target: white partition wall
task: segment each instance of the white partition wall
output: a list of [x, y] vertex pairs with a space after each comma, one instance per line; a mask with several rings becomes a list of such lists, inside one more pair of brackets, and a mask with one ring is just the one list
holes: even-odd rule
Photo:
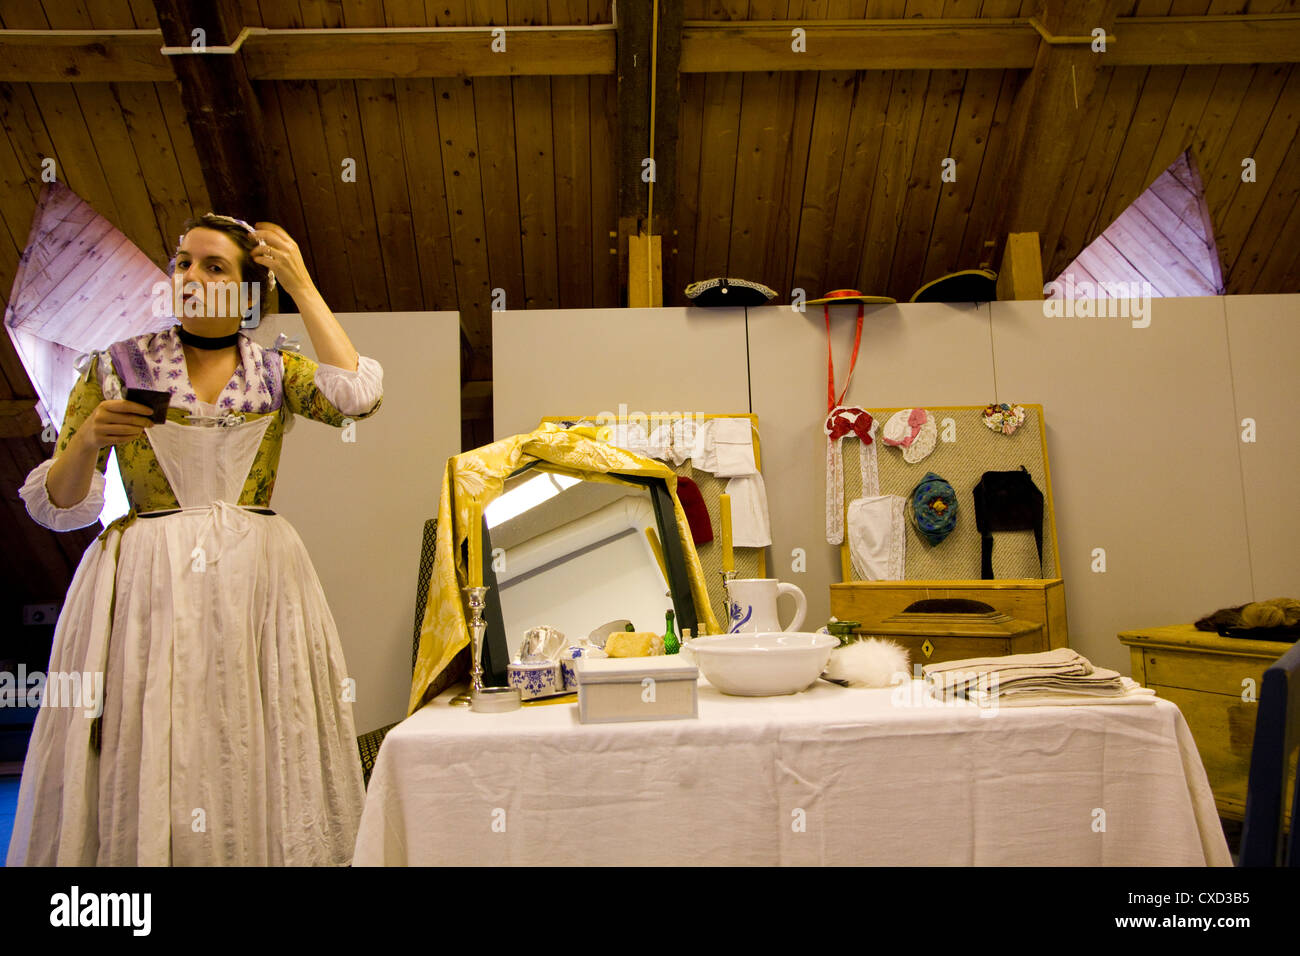
[[[437, 514], [441, 478], [447, 458], [460, 451], [459, 316], [453, 312], [427, 313], [342, 314], [337, 317], [359, 352], [378, 360], [384, 369], [384, 401], [375, 417], [355, 423], [355, 442], [344, 442], [344, 431], [298, 417], [286, 436], [272, 506], [292, 523], [308, 548], [339, 630], [350, 674], [356, 681], [355, 721], [358, 734], [404, 718], [410, 690], [415, 598], [423, 522]], [[298, 315], [271, 315], [252, 334], [260, 344], [271, 345], [279, 332], [300, 338], [303, 355], [316, 356]]]
[[[962, 306], [911, 304], [867, 308], [860, 355], [846, 403], [871, 407], [984, 404], [995, 400], [1040, 403], [1044, 408], [1071, 645], [1100, 665], [1129, 672], [1129, 654], [1115, 639], [1118, 630], [1191, 621], [1220, 607], [1280, 596], [1300, 597], [1300, 555], [1288, 513], [1300, 490], [1300, 379], [1289, 367], [1300, 350], [1299, 295], [1152, 300], [1149, 325], [1134, 327], [1132, 318], [1076, 318], [1047, 315], [1041, 301]], [[822, 310], [770, 306], [748, 311], [748, 388], [743, 313], [674, 309], [499, 313], [494, 324], [496, 436], [532, 429], [541, 415], [612, 410], [621, 402], [644, 409], [744, 410], [748, 390], [759, 419], [773, 531], [769, 573], [802, 586], [809, 598], [809, 624], [824, 622], [829, 612], [829, 584], [839, 580], [839, 552], [825, 541], [825, 442], [819, 427], [826, 405], [826, 335]], [[855, 308], [837, 305], [831, 313], [837, 383], [842, 388], [852, 344]], [[1246, 418], [1256, 423], [1256, 442], [1241, 441]], [[795, 548], [807, 557], [802, 573], [791, 566]]]
[[992, 325], [1000, 395], [1005, 399], [1037, 401], [1044, 405], [1071, 645], [1097, 664], [1128, 673], [1130, 654], [1116, 639], [1117, 631], [1192, 621], [1217, 608], [1249, 601], [1252, 593], [1222, 298], [1151, 299], [1150, 322], [1122, 317], [1046, 317], [1042, 302], [994, 303]]
[[1300, 597], [1300, 535], [1291, 506], [1300, 491], [1300, 381], [1295, 366], [1300, 350], [1300, 295], [1230, 297], [1219, 300], [1225, 309], [1234, 398], [1233, 417], [1238, 434], [1236, 444], [1241, 460], [1250, 563], [1256, 601], [1283, 596]]
[[493, 315], [493, 383], [494, 431], [496, 439], [532, 431], [546, 415], [617, 413], [624, 404], [629, 412], [749, 412], [744, 309], [647, 309], [502, 311]]

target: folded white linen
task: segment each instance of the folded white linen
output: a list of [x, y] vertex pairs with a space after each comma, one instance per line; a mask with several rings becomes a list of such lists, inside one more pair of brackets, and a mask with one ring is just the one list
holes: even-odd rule
[[1020, 687], [989, 689], [974, 688], [967, 691], [965, 697], [981, 707], [997, 706], [1006, 707], [1037, 706], [1067, 706], [1085, 704], [1153, 704], [1158, 700], [1155, 690], [1143, 687], [1130, 678], [1121, 676], [1123, 691], [1115, 696], [1101, 696], [1091, 693], [1082, 693], [1070, 690], [1037, 690]]
[[1003, 694], [1011, 687], [1040, 690], [1068, 689], [1078, 693], [1089, 693], [1100, 696], [1117, 696], [1123, 692], [1119, 672], [1093, 666], [1085, 657], [1068, 648], [1059, 648], [1051, 651], [989, 658], [976, 658], [925, 665], [922, 673], [941, 697], [965, 693], [971, 688], [996, 686]]

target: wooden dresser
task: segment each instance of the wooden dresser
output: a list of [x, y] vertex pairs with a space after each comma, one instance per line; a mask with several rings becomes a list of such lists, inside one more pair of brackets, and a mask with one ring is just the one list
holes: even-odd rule
[[[1177, 705], [1185, 717], [1199, 751], [1222, 818], [1240, 821], [1244, 819], [1247, 782], [1260, 691], [1264, 672], [1292, 646], [1284, 642], [1227, 638], [1183, 624], [1120, 632], [1119, 640], [1131, 649], [1132, 678]], [[1294, 767], [1287, 788], [1294, 787]]]
[[[914, 664], [936, 663], [975, 657], [1038, 652], [1068, 646], [1063, 581], [1059, 578], [979, 581], [852, 581], [830, 585], [830, 613], [839, 620], [860, 622], [858, 633], [871, 635], [875, 626], [921, 600], [955, 598], [980, 601], [1015, 619], [1041, 624], [1043, 630], [1008, 641], [994, 641], [936, 634], [927, 642], [902, 640], [891, 634], [890, 638], [908, 646]], [[924, 653], [928, 642], [930, 653]]]

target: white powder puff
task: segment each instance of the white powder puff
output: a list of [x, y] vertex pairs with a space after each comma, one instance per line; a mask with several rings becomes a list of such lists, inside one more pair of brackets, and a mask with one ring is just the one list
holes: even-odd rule
[[882, 638], [866, 638], [836, 649], [833, 653], [824, 676], [838, 680], [843, 680], [856, 687], [889, 687], [901, 681], [910, 679], [908, 651], [898, 643]]

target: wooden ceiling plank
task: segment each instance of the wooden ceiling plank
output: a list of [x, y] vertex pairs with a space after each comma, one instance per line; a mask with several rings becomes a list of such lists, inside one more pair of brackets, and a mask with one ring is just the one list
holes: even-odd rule
[[1263, 215], [1264, 197], [1270, 194], [1273, 183], [1280, 176], [1295, 180], [1300, 169], [1283, 165], [1285, 158], [1300, 131], [1300, 69], [1290, 67], [1286, 83], [1265, 124], [1251, 158], [1255, 160], [1255, 181], [1243, 182], [1239, 174], [1224, 214], [1217, 219], [1217, 244], [1226, 261], [1233, 262], [1246, 241], [1258, 216]]
[[1203, 178], [1205, 195], [1217, 224], [1219, 211], [1230, 201], [1242, 174], [1242, 160], [1252, 155], [1286, 81], [1288, 70], [1286, 66], [1265, 64], [1255, 68], [1238, 108], [1232, 114], [1217, 155], [1198, 149], [1197, 156]]
[[[97, 0], [92, 4], [87, 4], [87, 25], [96, 29], [132, 29], [136, 27], [134, 15], [129, 0]], [[50, 26], [57, 26], [52, 17]]]
[[[675, 249], [674, 256], [678, 262], [677, 281], [674, 286], [665, 289], [664, 304], [681, 307], [689, 303], [684, 294], [685, 286], [701, 278], [693, 273], [699, 216], [699, 195], [701, 184], [701, 156], [704, 133], [703, 122], [705, 76], [695, 74], [681, 76], [682, 101], [680, 108], [681, 122], [679, 132], [677, 165], [678, 187], [676, 226], [669, 249]], [[596, 240], [600, 239], [597, 224], [593, 221], [593, 233]], [[593, 257], [599, 256], [600, 248], [593, 248]]]
[[[1293, 241], [1297, 236], [1294, 225], [1300, 205], [1300, 136], [1292, 135], [1286, 153], [1277, 160], [1278, 173], [1270, 178], [1266, 193], [1262, 189], [1256, 200], [1258, 212], [1249, 229], [1244, 233], [1235, 256], [1227, 261], [1233, 264], [1226, 283], [1228, 294], [1294, 293], [1300, 290], [1300, 273], [1293, 271], [1279, 271], [1274, 259], [1280, 262], [1285, 254], [1276, 255], [1275, 248], [1286, 244], [1288, 235]], [[1272, 271], [1264, 272], [1271, 265]], [[1253, 185], [1262, 186], [1262, 181]]]
[[382, 252], [383, 274], [390, 308], [394, 311], [419, 311], [423, 306], [411, 201], [407, 186], [412, 176], [404, 151], [401, 132], [401, 123], [393, 80], [358, 81], [355, 85], [365, 149], [367, 178], [380, 248]]
[[406, 166], [423, 310], [457, 310], [456, 276], [442, 162], [441, 137], [438, 124], [436, 96], [432, 79], [395, 80], [395, 87]]
[[[168, 121], [165, 125], [180, 172], [189, 206], [194, 215], [211, 210], [212, 206], [193, 137], [186, 123]], [[178, 84], [174, 81], [155, 84], [154, 89], [159, 101], [163, 117], [178, 117], [183, 109]], [[174, 241], [176, 237], [172, 236], [168, 239]]]
[[[502, 77], [480, 77], [469, 81], [465, 93], [472, 96], [472, 117], [477, 126], [476, 141], [479, 146], [465, 161], [476, 164], [481, 182], [481, 193], [478, 199], [486, 231], [483, 235], [492, 289], [503, 289], [506, 309], [526, 308], [527, 284], [520, 199], [521, 175], [531, 177], [526, 160], [520, 164], [513, 80]], [[457, 166], [452, 178], [462, 175]]]
[[[859, 279], [868, 233], [871, 202], [883, 151], [888, 108], [894, 83], [904, 82], [893, 74], [864, 72], [856, 74], [843, 162], [832, 214], [832, 226], [829, 237], [830, 246], [821, 278], [811, 298], [820, 297], [825, 291], [855, 286]], [[872, 291], [858, 286], [859, 290], [872, 295]]]
[[587, 77], [553, 77], [551, 81], [555, 168], [556, 240], [559, 296], [558, 308], [593, 308], [590, 118], [590, 83]]
[[827, 262], [835, 239], [834, 223], [846, 151], [856, 80], [854, 72], [828, 71], [816, 75], [816, 106], [810, 135], [811, 145], [808, 157], [798, 229], [798, 238], [790, 287], [803, 289], [808, 299], [822, 295]]
[[[314, 282], [330, 302], [320, 270], [322, 256], [317, 252], [322, 239], [309, 228], [304, 209], [304, 200], [295, 170], [293, 150], [290, 145], [280, 93], [281, 83], [257, 84], [256, 89], [264, 122], [262, 132], [268, 168], [271, 178], [268, 186], [276, 223], [286, 230], [298, 244]], [[208, 210], [209, 203], [192, 207], [199, 213]], [[330, 285], [342, 281], [342, 277], [331, 277]], [[178, 148], [178, 158], [185, 155], [183, 145]], [[189, 187], [191, 176], [187, 173], [182, 175]]]
[[1193, 137], [1193, 152], [1201, 169], [1207, 172], [1214, 169], [1230, 133], [1234, 119], [1239, 113], [1256, 71], [1256, 67], [1234, 65], [1221, 68], [1200, 123]]
[[[797, 77], [766, 73], [749, 73], [745, 75], [738, 143], [731, 242], [728, 260], [728, 275], [772, 285], [784, 285], [776, 274], [784, 274], [786, 267], [774, 247], [789, 241], [789, 236], [778, 236], [777, 232], [789, 189], [791, 151], [795, 148], [795, 112], [797, 104]], [[805, 125], [802, 134], [806, 141]]]
[[0, 23], [6, 29], [38, 30], [49, 28], [49, 23], [40, 0], [4, 0], [0, 5]]
[[152, 181], [148, 179], [138, 159], [119, 104], [110, 86], [103, 84], [79, 84], [74, 87], [107, 179], [112, 185], [119, 217], [114, 220], [118, 228], [138, 247], [156, 262], [166, 262], [170, 248], [165, 245], [160, 225], [153, 213]]
[[56, 178], [64, 182], [99, 213], [115, 223], [122, 221], [115, 199], [116, 191], [109, 183], [100, 162], [98, 153], [71, 85], [61, 86], [42, 84], [31, 88], [54, 149]]
[[782, 142], [774, 220], [769, 231], [765, 258], [758, 273], [765, 277], [762, 281], [776, 291], [781, 300], [785, 299], [792, 284], [793, 270], [799, 235], [800, 217], [811, 146], [811, 132], [818, 81], [816, 73], [785, 73], [778, 77], [778, 99], [780, 115], [789, 119], [780, 136]]
[[[590, 189], [589, 82], [587, 77], [552, 77], [550, 81], [553, 140], [558, 306], [562, 308], [592, 308], [591, 201]], [[587, 22], [587, 0], [551, 0], [548, 18], [557, 23], [582, 24]]]
[[925, 257], [920, 269], [921, 283], [963, 268], [975, 268], [980, 259], [962, 260], [962, 232], [971, 215], [982, 166], [989, 142], [993, 120], [1003, 76], [994, 71], [968, 71], [966, 78], [949, 154], [955, 161], [955, 182], [942, 183]]
[[552, 309], [558, 307], [554, 146], [551, 90], [549, 77], [517, 77], [509, 81], [514, 87], [517, 174], [520, 218], [517, 224], [522, 241], [524, 269], [524, 308]]
[[1002, 195], [1001, 182], [1006, 173], [1005, 159], [1011, 147], [1009, 121], [1021, 78], [1015, 71], [1003, 71], [987, 139], [967, 217], [962, 227], [958, 262], [976, 264], [980, 268], [996, 268], [995, 254], [1000, 256], [1003, 244], [996, 233], [998, 210], [996, 204]]
[[[475, 90], [471, 83], [490, 85], [507, 82], [499, 79], [474, 80], [434, 80], [438, 111], [438, 126], [442, 140], [442, 162], [457, 280], [458, 301], [463, 329], [476, 355], [491, 355], [491, 286], [507, 287], [519, 273], [501, 275], [489, 267], [488, 233], [485, 220], [485, 207], [489, 212], [507, 201], [508, 195], [492, 194], [490, 202], [486, 202], [480, 167], [480, 145], [476, 129]], [[498, 113], [483, 117], [500, 130], [508, 113]], [[522, 301], [522, 288], [518, 299], [507, 298], [507, 302]]]
[[889, 275], [907, 193], [914, 154], [924, 115], [923, 109], [912, 107], [923, 101], [930, 75], [923, 71], [903, 71], [896, 74], [890, 93], [879, 162], [876, 171], [861, 258], [856, 270], [857, 280], [852, 286], [867, 294], [890, 294]]
[[1079, 254], [1101, 231], [1093, 226], [1120, 156], [1145, 79], [1146, 70], [1124, 68], [1113, 71], [1103, 99], [1098, 106], [1100, 116], [1091, 140], [1081, 146], [1087, 153], [1069, 203], [1060, 234], [1054, 249], [1044, 250], [1045, 274], [1051, 275]]
[[1174, 66], [1148, 69], [1142, 92], [1134, 109], [1128, 130], [1101, 203], [1092, 224], [1092, 231], [1099, 233], [1107, 229], [1151, 183], [1145, 177], [1165, 125], [1181, 79], [1181, 71]]
[[[921, 123], [908, 173], [908, 185], [897, 228], [897, 237], [886, 287], [893, 290], [890, 294], [904, 301], [931, 277], [925, 275], [925, 262], [933, 240], [933, 229], [945, 184], [942, 179], [947, 159], [953, 159], [955, 133], [960, 110], [965, 73], [961, 71], [937, 70], [931, 72], [922, 108]], [[954, 170], [960, 178], [962, 170], [958, 168]]]
[[1169, 113], [1145, 174], [1145, 182], [1152, 183], [1192, 145], [1195, 132], [1202, 120], [1206, 106], [1217, 80], [1218, 67], [1187, 67], [1183, 72], [1178, 89], [1171, 104]]
[[[148, 194], [160, 240], [159, 257], [155, 260], [161, 267], [169, 260], [183, 223], [194, 214], [172, 141], [167, 131], [168, 123], [158, 97], [156, 84], [119, 84], [113, 91], [120, 107], [127, 133], [130, 138]], [[153, 252], [142, 246], [142, 250], [153, 256]]]
[[1076, 191], [1088, 165], [1091, 144], [1096, 136], [1108, 134], [1098, 132], [1104, 119], [1109, 115], [1103, 104], [1106, 97], [1110, 96], [1110, 86], [1115, 77], [1116, 70], [1100, 70], [1094, 92], [1099, 107], [1088, 111], [1086, 116], [1080, 118], [1075, 145], [1063, 170], [1059, 198], [1053, 202], [1040, 233], [1046, 273], [1050, 275], [1053, 268], [1060, 264], [1062, 257], [1057, 254]]
[[1232, 274], [1235, 251], [1225, 248], [1220, 233], [1237, 186], [1241, 181], [1243, 159], [1254, 156], [1266, 125], [1284, 86], [1289, 67], [1265, 65], [1257, 69], [1216, 161], [1211, 165], [1198, 153], [1197, 157], [1203, 179], [1205, 201], [1215, 228], [1215, 239], [1225, 267], [1225, 279]]
[[312, 84], [295, 81], [274, 84], [276, 98], [284, 124], [286, 139], [291, 151], [292, 175], [297, 187], [305, 220], [305, 231], [310, 237], [312, 278], [332, 309], [337, 312], [353, 312], [358, 310], [358, 301], [353, 285], [333, 183], [341, 174], [341, 158], [336, 162], [327, 145], [316, 88]]
[[[1251, 294], [1294, 294], [1300, 287], [1300, 207], [1297, 203], [1290, 211], [1285, 222], [1275, 235], [1275, 240], [1261, 257], [1258, 270], [1248, 287]], [[1246, 256], [1253, 254], [1254, 248], [1245, 249]], [[1243, 256], [1244, 261], [1253, 261]]]
[[[324, 130], [328, 161], [334, 172], [331, 181], [358, 311], [385, 311], [390, 309], [390, 290], [385, 280], [384, 247], [378, 234], [372, 184], [378, 173], [369, 166], [365, 141], [360, 119], [356, 83], [351, 81], [322, 81], [317, 86], [321, 122]], [[343, 179], [344, 162], [353, 161], [355, 178]]]
[[[593, 306], [600, 308], [618, 308], [620, 283], [617, 241], [618, 221], [618, 184], [615, 165], [618, 157], [617, 123], [614, 114], [618, 101], [616, 79], [610, 75], [589, 78], [591, 235], [591, 265], [593, 280]], [[689, 265], [690, 260], [678, 256], [680, 277], [682, 265]], [[695, 219], [689, 221], [694, 242]]]
[[699, 223], [692, 279], [697, 280], [730, 275], [729, 259], [736, 178], [741, 105], [742, 73], [710, 75], [705, 82], [700, 182]]

